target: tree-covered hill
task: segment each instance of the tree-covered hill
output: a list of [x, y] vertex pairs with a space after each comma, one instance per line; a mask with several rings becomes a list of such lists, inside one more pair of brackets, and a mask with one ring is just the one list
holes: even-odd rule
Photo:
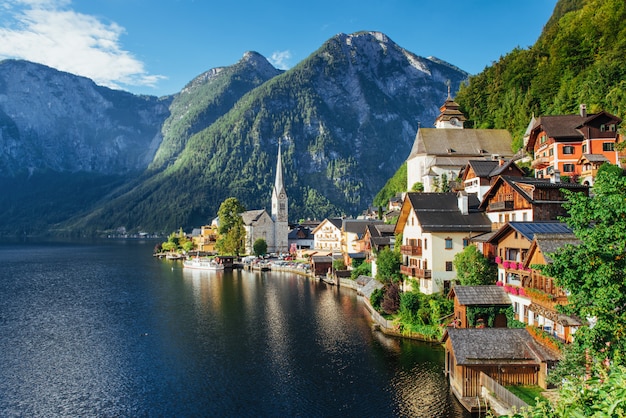
[[623, 118], [626, 114], [626, 67], [623, 62], [626, 55], [626, 3], [622, 0], [562, 0], [557, 3], [553, 14], [535, 45], [526, 49], [517, 48], [477, 75], [470, 77], [468, 85], [462, 86], [455, 98], [474, 126], [482, 128], [504, 128], [509, 130], [516, 140], [517, 145], [521, 147], [523, 134], [533, 114], [542, 115], [576, 113], [580, 104], [585, 103], [590, 112], [604, 110]]

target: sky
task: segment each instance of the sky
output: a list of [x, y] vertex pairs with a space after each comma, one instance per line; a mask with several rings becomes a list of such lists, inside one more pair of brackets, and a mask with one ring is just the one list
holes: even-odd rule
[[28, 60], [92, 79], [98, 84], [138, 94], [161, 96], [177, 93], [195, 77], [210, 69], [235, 64], [248, 50], [263, 54], [276, 68], [289, 69], [310, 55], [336, 34], [363, 31], [381, 31], [398, 45], [419, 56], [434, 56], [473, 74], [477, 74], [516, 47], [527, 48], [534, 44], [553, 11], [557, 0], [466, 0], [442, 2], [438, 0], [320, 0], [313, 2], [286, 0], [259, 1], [242, 0], [0, 0], [0, 60], [11, 58]]

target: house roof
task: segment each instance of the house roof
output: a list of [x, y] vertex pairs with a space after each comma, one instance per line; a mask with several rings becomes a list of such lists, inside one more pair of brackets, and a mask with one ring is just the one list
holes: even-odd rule
[[455, 296], [460, 305], [469, 306], [483, 306], [506, 305], [511, 305], [511, 301], [509, 296], [503, 289], [502, 287], [494, 285], [468, 286], [461, 286], [457, 285], [452, 288], [450, 292], [450, 296]]
[[471, 160], [467, 163], [472, 169], [477, 177], [489, 178], [491, 172], [499, 166], [499, 161], [495, 160]]
[[505, 182], [523, 198], [530, 203], [547, 203], [560, 204], [566, 199], [558, 200], [538, 200], [533, 198], [524, 187], [529, 185], [533, 190], [542, 189], [565, 189], [573, 191], [577, 191], [588, 192], [589, 188], [588, 186], [575, 183], [552, 182], [550, 179], [523, 177], [511, 176], [499, 176], [487, 192], [486, 192], [480, 205], [480, 209], [484, 210], [488, 207], [490, 199]]
[[565, 223], [556, 221], [531, 221], [525, 222], [519, 221], [512, 221], [499, 228], [493, 236], [489, 240], [489, 242], [494, 243], [498, 242], [513, 230], [516, 231], [529, 241], [533, 240], [536, 234], [571, 234], [572, 232], [570, 228]]
[[476, 211], [479, 202], [475, 194], [468, 194], [469, 205], [469, 213], [465, 215], [459, 210], [457, 193], [425, 193], [409, 192], [407, 196], [414, 212], [423, 231], [427, 232], [448, 231], [487, 232], [491, 230], [491, 222], [485, 213]]
[[579, 164], [583, 161], [585, 160], [589, 162], [602, 163], [610, 161], [602, 154], [583, 154], [579, 160], [578, 162]]
[[241, 215], [244, 225], [251, 225], [255, 222], [256, 222], [261, 218], [264, 213], [267, 213], [265, 209], [261, 209], [257, 210], [251, 210], [243, 212]]
[[566, 245], [579, 245], [580, 241], [571, 231], [568, 233], [554, 233], [550, 234], [546, 233], [536, 234], [534, 237], [534, 243], [540, 250], [548, 263], [552, 262], [550, 255]]
[[538, 365], [542, 362], [549, 361], [555, 361], [560, 358], [557, 354], [542, 346], [533, 339], [526, 329], [494, 328], [448, 328], [444, 339], [449, 338], [458, 365], [514, 365], [519, 364]]
[[339, 230], [341, 230], [343, 219], [341, 218], [327, 218], [322, 221], [314, 228], [312, 232], [315, 234], [325, 223], [329, 223]]
[[367, 226], [371, 224], [382, 224], [383, 222], [382, 220], [360, 219], [344, 219], [342, 227], [343, 231], [356, 234], [360, 237], [364, 234]]
[[459, 156], [466, 157], [466, 162], [460, 165], [467, 163], [467, 157], [481, 157], [494, 155], [505, 156], [512, 156], [511, 148], [512, 138], [509, 132], [504, 129], [452, 129], [420, 128], [417, 133], [411, 152], [408, 158], [410, 159], [419, 155], [454, 156]]

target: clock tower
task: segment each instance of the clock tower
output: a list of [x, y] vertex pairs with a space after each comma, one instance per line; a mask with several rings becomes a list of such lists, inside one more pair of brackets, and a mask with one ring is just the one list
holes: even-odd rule
[[274, 222], [274, 252], [288, 252], [288, 234], [289, 230], [288, 225], [288, 200], [284, 186], [283, 179], [281, 149], [281, 145], [279, 141], [278, 152], [275, 182], [272, 193], [272, 202], [271, 217]]

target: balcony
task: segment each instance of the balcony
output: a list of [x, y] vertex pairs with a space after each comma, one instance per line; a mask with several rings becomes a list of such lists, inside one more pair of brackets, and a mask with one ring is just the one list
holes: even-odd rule
[[415, 273], [416, 267], [414, 266], [407, 266], [401, 265], [400, 268], [400, 273], [410, 277], [415, 277]]
[[531, 167], [535, 169], [542, 169], [550, 165], [550, 158], [548, 157], [539, 157], [535, 159], [531, 162]]
[[422, 256], [422, 247], [418, 246], [408, 245], [402, 245], [401, 248], [401, 254], [409, 256]]
[[415, 275], [414, 277], [426, 279], [430, 279], [432, 276], [432, 272], [431, 270], [419, 269], [415, 269]]
[[489, 211], [494, 211], [513, 210], [514, 208], [514, 201], [512, 200], [504, 200], [506, 201], [492, 202], [489, 205]]

